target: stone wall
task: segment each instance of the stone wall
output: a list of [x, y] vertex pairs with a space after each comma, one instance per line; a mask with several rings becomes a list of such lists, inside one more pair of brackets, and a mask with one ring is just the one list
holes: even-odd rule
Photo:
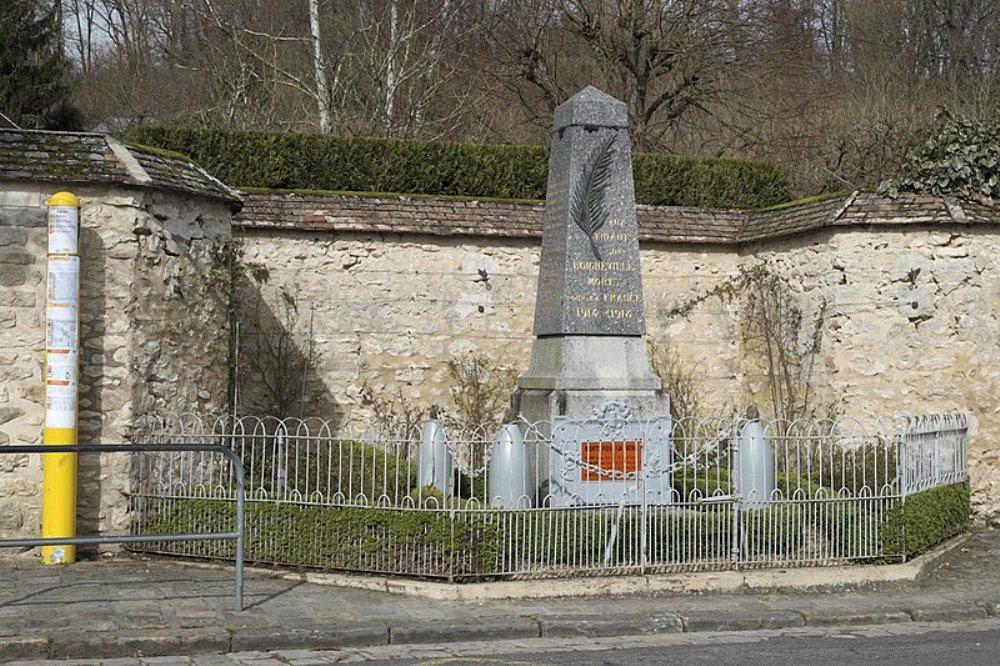
[[[997, 400], [1000, 285], [1000, 216], [982, 207], [964, 209], [951, 202], [916, 198], [894, 203], [854, 196], [764, 214], [641, 208], [638, 214], [648, 334], [659, 348], [674, 350], [695, 379], [704, 414], [741, 410], [751, 403], [765, 405], [766, 368], [740, 338], [744, 299], [708, 296], [738, 282], [741, 272], [764, 263], [787, 284], [809, 330], [817, 321], [823, 334], [811, 377], [816, 409], [863, 417], [955, 410], [968, 412], [975, 426], [970, 451], [975, 507], [985, 519], [1000, 516], [1000, 464], [992, 444], [1000, 429]], [[244, 282], [255, 297], [253, 318], [291, 334], [294, 362], [309, 361], [307, 374], [293, 383], [296, 400], [289, 413], [330, 418], [340, 424], [371, 424], [372, 410], [363, 400], [366, 390], [386, 401], [397, 395], [419, 406], [452, 406], [449, 361], [476, 352], [523, 374], [529, 359], [539, 254], [541, 206], [468, 202], [251, 196], [238, 228], [245, 269], [266, 268], [267, 283]], [[83, 200], [80, 442], [127, 442], [132, 427], [145, 415], [225, 412], [229, 365], [230, 205], [221, 200], [151, 187], [82, 183], [72, 188]], [[21, 182], [0, 188], [0, 443], [40, 443], [44, 417], [45, 199], [58, 188]], [[81, 460], [80, 532], [123, 528], [128, 460]], [[0, 456], [0, 535], [38, 534], [41, 472], [38, 458]], [[237, 376], [245, 409], [260, 387]]]
[[[727, 215], [715, 217], [724, 233], [749, 233], [747, 241], [709, 233], [685, 217], [690, 232], [671, 230], [669, 218], [640, 232], [648, 334], [658, 347], [674, 350], [694, 377], [704, 413], [732, 413], [754, 403], [766, 408], [766, 364], [743, 343], [740, 333], [743, 298], [704, 297], [738, 281], [741, 272], [763, 263], [787, 284], [794, 302], [803, 312], [803, 348], [808, 345], [814, 325], [820, 326], [821, 344], [810, 376], [814, 411], [866, 418], [957, 410], [968, 412], [973, 421], [970, 462], [977, 513], [991, 518], [1000, 515], [1000, 462], [992, 444], [1000, 429], [995, 386], [1000, 374], [998, 305], [1000, 301], [1000, 227], [979, 211], [976, 219], [951, 215], [947, 202], [925, 200], [895, 203], [851, 198], [848, 203], [826, 201], [812, 206], [818, 213], [809, 218], [800, 208], [778, 213], [794, 225], [788, 234], [770, 218], [740, 225]], [[446, 217], [436, 225], [418, 215], [366, 219], [342, 212], [329, 199], [322, 210], [296, 202], [305, 222], [292, 226], [256, 224], [253, 200], [239, 232], [248, 260], [267, 265], [272, 279], [263, 289], [273, 303], [279, 286], [295, 296], [300, 313], [296, 337], [316, 353], [301, 412], [355, 424], [370, 423], [372, 415], [361, 399], [365, 384], [384, 397], [397, 394], [424, 405], [450, 406], [448, 361], [470, 352], [485, 353], [498, 364], [527, 370], [540, 242], [529, 234], [505, 239], [476, 233], [475, 217], [467, 203], [457, 207], [451, 227]], [[537, 220], [538, 208], [526, 206], [519, 228], [531, 230]], [[495, 214], [485, 205], [479, 219]], [[694, 304], [683, 316], [677, 309]], [[644, 211], [647, 226], [654, 213]]]
[[[57, 189], [72, 189], [81, 200], [81, 287], [79, 443], [119, 443], [127, 441], [137, 418], [166, 411], [222, 412], [226, 403], [228, 337], [225, 263], [220, 278], [219, 263], [231, 241], [229, 207], [220, 202], [167, 191], [110, 185], [76, 184], [68, 188], [17, 182], [0, 185], [0, 443], [41, 444], [44, 424], [46, 201]], [[122, 531], [126, 525], [124, 493], [128, 482], [129, 458], [80, 456], [78, 531]], [[0, 456], [0, 536], [39, 534], [41, 478], [40, 456]]]

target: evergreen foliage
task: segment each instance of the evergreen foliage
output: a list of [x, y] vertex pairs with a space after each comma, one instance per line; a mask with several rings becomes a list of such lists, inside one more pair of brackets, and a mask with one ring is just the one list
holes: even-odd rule
[[879, 193], [895, 197], [902, 191], [954, 197], [988, 202], [1000, 195], [1000, 123], [990, 123], [954, 116], [942, 108], [937, 117], [939, 128], [919, 149], [908, 155], [905, 169], [906, 175], [900, 179], [883, 181], [878, 188]]
[[57, 6], [38, 0], [6, 0], [0, 4], [0, 102], [0, 109], [23, 129], [82, 130], [83, 115], [70, 103], [67, 81], [70, 64], [61, 51]]
[[[539, 200], [545, 197], [549, 150], [539, 146], [481, 145], [287, 133], [163, 127], [148, 127], [135, 129], [130, 137], [133, 141], [184, 153], [225, 182], [242, 187], [396, 193]], [[781, 167], [763, 162], [642, 154], [634, 157], [636, 200], [643, 204], [736, 208], [758, 208], [787, 201], [791, 195], [789, 176]]]
[[948, 539], [968, 529], [971, 521], [970, 494], [969, 481], [934, 488], [910, 496], [887, 512], [879, 532], [883, 551], [888, 554], [900, 554], [911, 558]]

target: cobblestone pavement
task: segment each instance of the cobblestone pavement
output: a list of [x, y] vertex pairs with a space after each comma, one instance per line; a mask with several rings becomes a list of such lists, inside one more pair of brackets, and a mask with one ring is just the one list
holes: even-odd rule
[[746, 630], [827, 631], [832, 627], [897, 625], [900, 630], [930, 622], [995, 623], [1000, 627], [1000, 530], [977, 531], [927, 567], [915, 582], [808, 591], [795, 589], [795, 572], [788, 574], [789, 587], [777, 591], [745, 593], [696, 593], [487, 601], [436, 601], [365, 590], [326, 586], [256, 574], [247, 576], [246, 610], [235, 612], [232, 569], [202, 568], [163, 559], [118, 558], [82, 562], [66, 567], [41, 567], [36, 557], [0, 556], [0, 661], [60, 660], [61, 664], [279, 664], [328, 663], [388, 658], [376, 652], [406, 649], [441, 657], [465, 642], [538, 641], [577, 638], [575, 642], [641, 635], [647, 640], [694, 640], [705, 632], [732, 632], [733, 640]]

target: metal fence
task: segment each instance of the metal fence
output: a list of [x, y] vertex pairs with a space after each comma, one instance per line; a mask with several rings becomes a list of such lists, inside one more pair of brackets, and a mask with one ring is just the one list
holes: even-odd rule
[[[137, 431], [136, 442], [195, 441], [230, 446], [247, 470], [247, 559], [263, 563], [453, 579], [647, 573], [688, 570], [814, 565], [906, 558], [902, 545], [881, 534], [888, 515], [911, 494], [966, 480], [967, 423], [961, 414], [864, 422], [844, 419], [762, 423], [740, 419], [658, 420], [630, 423], [586, 422], [518, 423], [495, 433], [451, 431], [434, 421], [417, 431], [391, 435], [335, 430], [329, 423], [309, 420], [175, 418], [147, 420]], [[132, 487], [133, 528], [139, 532], [221, 529], [232, 519], [233, 472], [225, 461], [180, 451], [160, 455], [135, 469]], [[144, 549], [200, 557], [231, 557], [224, 545], [159, 543]]]

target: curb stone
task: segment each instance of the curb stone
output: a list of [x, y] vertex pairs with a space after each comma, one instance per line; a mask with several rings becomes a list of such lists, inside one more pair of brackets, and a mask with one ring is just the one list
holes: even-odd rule
[[802, 613], [791, 611], [772, 611], [774, 612], [725, 614], [711, 613], [690, 613], [683, 617], [685, 632], [728, 631], [750, 631], [764, 629], [778, 629], [800, 627], [806, 626], [806, 622]]
[[530, 618], [523, 617], [509, 619], [493, 625], [480, 623], [474, 626], [463, 623], [437, 622], [432, 621], [420, 622], [392, 623], [389, 632], [389, 644], [477, 641], [511, 639], [539, 638], [538, 624]]
[[221, 629], [214, 631], [201, 629], [179, 633], [175, 631], [137, 632], [123, 632], [65, 635], [53, 637], [48, 646], [48, 656], [56, 656], [60, 658], [84, 658], [148, 656], [160, 656], [231, 651], [229, 634]]
[[540, 628], [540, 637], [604, 637], [668, 633], [682, 633], [685, 626], [681, 617], [671, 612], [658, 616], [630, 616], [626, 617], [590, 616], [553, 616], [539, 618]]
[[912, 620], [916, 622], [954, 622], [986, 619], [991, 616], [981, 604], [974, 606], [962, 607], [918, 608], [911, 611]]
[[321, 649], [328, 650], [346, 647], [361, 647], [388, 644], [389, 636], [388, 629], [380, 623], [375, 628], [370, 625], [338, 628], [293, 630], [276, 633], [268, 628], [258, 627], [234, 630], [228, 652], [241, 652], [276, 649], [275, 645], [280, 645], [280, 649]]
[[45, 637], [1, 637], [0, 642], [0, 663], [18, 659], [43, 659], [49, 657], [49, 639]]
[[833, 610], [826, 610], [822, 611], [804, 611], [805, 626], [818, 627], [864, 625], [874, 625], [903, 623], [912, 621], [911, 615], [903, 611], [894, 611], [888, 610], [856, 613]]

